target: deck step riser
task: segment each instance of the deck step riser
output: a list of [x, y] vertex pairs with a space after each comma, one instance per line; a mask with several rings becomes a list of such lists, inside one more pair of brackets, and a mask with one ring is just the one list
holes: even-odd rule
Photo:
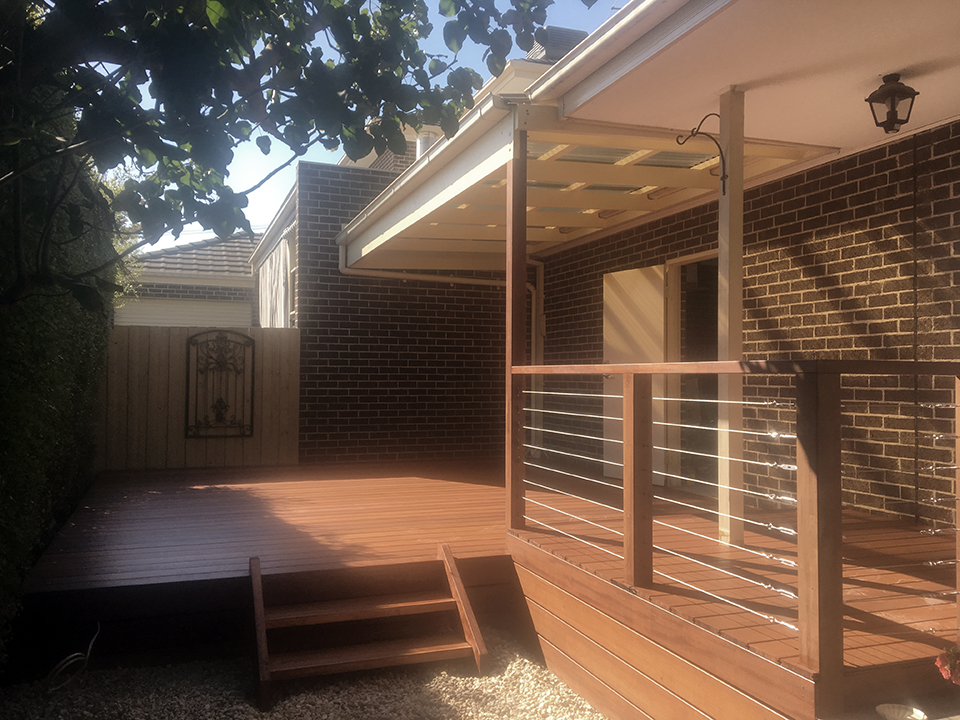
[[379, 668], [472, 657], [473, 649], [466, 641], [455, 642], [440, 637], [433, 644], [417, 643], [377, 643], [313, 654], [305, 653], [278, 656], [270, 662], [270, 670], [272, 679], [283, 679], [334, 674]]
[[260, 678], [260, 706], [263, 711], [271, 707], [272, 681], [472, 657], [480, 672], [485, 669], [487, 654], [454, 559], [447, 545], [440, 544], [439, 560], [381, 566], [262, 576], [259, 558], [250, 558], [250, 573], [254, 604]]
[[309, 603], [297, 605], [287, 605], [265, 609], [266, 626], [268, 630], [289, 627], [300, 627], [377, 618], [406, 616], [431, 613], [457, 609], [456, 603], [451, 597], [429, 596], [421, 593], [421, 599], [408, 599], [384, 597], [360, 598], [350, 601], [331, 601], [327, 603]]

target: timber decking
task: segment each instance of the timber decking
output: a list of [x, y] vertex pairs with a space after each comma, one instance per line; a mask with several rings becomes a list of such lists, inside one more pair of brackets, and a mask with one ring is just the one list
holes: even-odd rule
[[[146, 472], [102, 476], [29, 576], [26, 591], [36, 596], [129, 588], [137, 599], [193, 582], [246, 580], [249, 557], [260, 556], [265, 574], [434, 559], [439, 542], [447, 542], [456, 556], [485, 564], [504, 559], [507, 549], [502, 464], [475, 461], [400, 463], [385, 465], [304, 466], [291, 468]], [[953, 534], [925, 535], [912, 524], [844, 510], [845, 638], [847, 670], [897, 673], [901, 663], [922, 665], [922, 672], [939, 679], [928, 663], [956, 632], [956, 605], [949, 593], [953, 591], [953, 565], [923, 566], [922, 561], [953, 558]], [[810, 674], [798, 666], [797, 634], [791, 629], [710, 598], [658, 575], [652, 587], [635, 591], [642, 599], [803, 676]], [[796, 623], [795, 600], [656, 551], [654, 570], [738, 600], [740, 604], [788, 623]], [[625, 576], [622, 560], [532, 524], [518, 534], [526, 547], [540, 546], [544, 552], [588, 571], [601, 582], [594, 589], [597, 610], [609, 613]], [[655, 529], [655, 543], [760, 576], [796, 590], [795, 569], [659, 525]], [[711, 537], [716, 531], [716, 519], [696, 511], [655, 503], [657, 519]], [[791, 539], [761, 528], [746, 530], [749, 547], [787, 558], [795, 551]], [[617, 531], [618, 514], [599, 507], [575, 512]], [[485, 610], [496, 612], [502, 603], [502, 585], [479, 588]], [[617, 535], [591, 526], [592, 543], [621, 553]], [[562, 508], [567, 500], [531, 490], [530, 496]], [[550, 523], [573, 530], [573, 519], [549, 516]], [[546, 511], [527, 506], [530, 515], [543, 518]], [[776, 525], [782, 516], [771, 512], [763, 517]]]
[[[717, 524], [715, 515], [654, 500], [654, 518], [668, 525], [654, 525], [654, 544], [723, 569], [716, 570], [659, 550], [654, 552], [654, 583], [637, 593], [659, 606], [798, 673], [810, 676], [799, 660], [797, 625], [797, 600], [777, 591], [798, 592], [796, 569], [777, 561], [796, 559], [796, 544], [789, 535], [757, 525], [746, 525], [744, 546], [755, 553], [715, 543]], [[849, 670], [931, 658], [956, 639], [957, 630], [953, 533], [925, 534], [924, 527], [844, 508], [843, 519], [845, 665]], [[527, 516], [548, 523], [555, 531], [528, 520], [527, 528], [517, 533], [520, 538], [603, 579], [621, 585], [625, 583], [624, 561], [609, 553], [622, 554], [622, 513], [563, 496], [528, 488]], [[749, 511], [748, 518], [774, 526], [795, 527], [795, 513]], [[661, 493], [694, 505], [716, 506], [716, 500], [657, 488]], [[709, 597], [698, 588], [735, 601], [741, 608]], [[592, 546], [569, 538], [561, 533], [586, 535]], [[596, 524], [585, 524], [557, 511], [569, 512]], [[749, 583], [736, 575], [756, 578], [770, 587]], [[944, 565], [926, 565], [930, 561], [946, 560]]]
[[471, 460], [463, 462], [432, 462], [294, 467], [290, 468], [139, 472], [101, 476], [28, 577], [26, 592], [35, 593], [247, 577], [249, 557], [260, 556], [264, 574], [437, 558], [437, 545], [445, 541], [459, 558], [505, 554], [505, 529], [501, 463]]

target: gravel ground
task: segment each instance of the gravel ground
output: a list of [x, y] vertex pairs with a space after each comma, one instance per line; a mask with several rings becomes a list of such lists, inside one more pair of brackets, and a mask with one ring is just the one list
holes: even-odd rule
[[259, 713], [253, 700], [254, 678], [252, 663], [239, 660], [185, 663], [163, 667], [91, 670], [78, 674], [60, 688], [63, 678], [0, 688], [0, 718], [12, 720], [143, 720], [160, 718], [172, 720], [255, 719], [298, 720], [604, 720], [601, 716], [540, 664], [530, 659], [519, 645], [504, 637], [494, 636], [486, 638], [491, 658], [491, 674], [481, 678], [472, 676], [470, 665], [450, 664], [443, 670], [423, 666], [355, 675], [347, 679], [278, 683], [276, 704], [269, 713]]

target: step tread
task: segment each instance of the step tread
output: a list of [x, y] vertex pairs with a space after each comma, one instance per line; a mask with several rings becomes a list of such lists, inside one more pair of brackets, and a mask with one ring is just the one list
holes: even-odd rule
[[296, 627], [346, 621], [427, 613], [456, 609], [456, 601], [448, 594], [441, 591], [434, 592], [403, 593], [336, 600], [273, 606], [264, 608], [264, 612], [267, 628]]
[[400, 640], [396, 640], [317, 650], [271, 654], [269, 664], [270, 675], [276, 679], [291, 678], [323, 674], [331, 674], [465, 657], [472, 657], [473, 651], [469, 643], [452, 635], [444, 635]]

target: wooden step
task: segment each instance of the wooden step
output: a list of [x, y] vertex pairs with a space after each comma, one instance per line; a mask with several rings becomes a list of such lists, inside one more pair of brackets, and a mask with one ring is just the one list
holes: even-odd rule
[[453, 635], [422, 638], [417, 638], [298, 652], [271, 654], [269, 662], [270, 677], [277, 680], [318, 675], [331, 674], [460, 658], [473, 657], [473, 648], [469, 643]]
[[[338, 570], [327, 573], [285, 573], [263, 578], [258, 557], [249, 559], [259, 668], [259, 702], [261, 710], [268, 710], [272, 703], [272, 683], [276, 680], [317, 675], [325, 675], [473, 656], [479, 673], [485, 672], [488, 656], [454, 556], [446, 544], [439, 545], [438, 560], [397, 565]], [[450, 625], [459, 625], [461, 633], [450, 634]]]
[[449, 594], [438, 591], [377, 596], [266, 607], [264, 612], [267, 629], [290, 627], [300, 627], [320, 624], [429, 613], [458, 609], [457, 603]]

